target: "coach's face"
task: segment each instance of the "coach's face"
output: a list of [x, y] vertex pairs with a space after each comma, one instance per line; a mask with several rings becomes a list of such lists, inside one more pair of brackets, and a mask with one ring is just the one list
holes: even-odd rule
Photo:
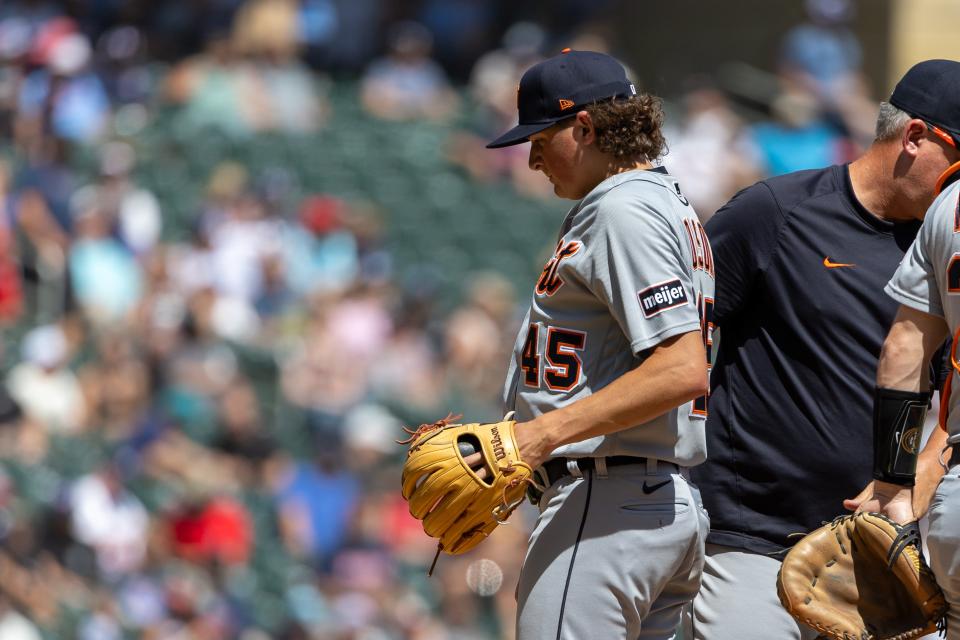
[[531, 145], [528, 164], [530, 169], [543, 172], [553, 185], [555, 194], [559, 197], [569, 199], [581, 199], [600, 182], [595, 174], [597, 168], [591, 160], [596, 152], [594, 144], [595, 134], [587, 112], [583, 111], [575, 116], [529, 137]]

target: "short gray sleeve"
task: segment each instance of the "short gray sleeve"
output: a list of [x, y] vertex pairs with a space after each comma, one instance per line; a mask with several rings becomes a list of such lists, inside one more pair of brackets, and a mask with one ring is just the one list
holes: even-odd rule
[[[658, 192], [671, 196], [661, 186], [632, 182], [611, 190], [600, 203], [593, 239], [587, 243], [590, 278], [588, 284], [595, 295], [605, 303], [623, 331], [635, 353], [644, 351], [673, 336], [701, 329], [689, 256], [685, 255], [682, 220], [669, 208], [674, 205]], [[652, 197], [643, 197], [643, 191], [653, 192]]]
[[946, 275], [938, 273], [938, 265], [945, 264], [945, 252], [949, 250], [956, 225], [954, 208], [955, 198], [948, 197], [944, 192], [933, 204], [927, 214], [916, 238], [904, 256], [897, 270], [885, 288], [885, 292], [901, 304], [935, 316], [944, 317], [944, 311], [940, 293], [945, 290], [941, 279]]

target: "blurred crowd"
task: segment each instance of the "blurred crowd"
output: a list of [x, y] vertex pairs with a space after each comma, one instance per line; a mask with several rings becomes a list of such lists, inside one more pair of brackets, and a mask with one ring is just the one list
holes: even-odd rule
[[[472, 420], [498, 419], [500, 386], [525, 295], [500, 273], [477, 271], [463, 282], [453, 304], [445, 304], [428, 271], [401, 264], [390, 231], [393, 202], [352, 199], [299, 187], [290, 174], [233, 157], [214, 157], [195, 194], [178, 183], [218, 139], [249, 149], [303, 138], [337, 125], [331, 94], [344, 85], [361, 117], [398, 125], [429, 121], [442, 131], [441, 161], [482, 188], [516, 190], [515, 198], [551, 199], [548, 182], [528, 171], [525, 147], [486, 152], [481, 145], [516, 119], [516, 88], [521, 71], [559, 47], [615, 50], [602, 31], [558, 30], [511, 18], [509, 3], [357, 0], [252, 0], [85, 2], [10, 1], [0, 4], [0, 359], [0, 637], [7, 639], [74, 637], [90, 640], [129, 638], [487, 639], [512, 636], [513, 591], [532, 516], [526, 509], [471, 555], [442, 558], [433, 579], [424, 575], [436, 548], [409, 516], [398, 490], [402, 428], [436, 420], [454, 409]], [[669, 155], [663, 160], [705, 219], [740, 188], [764, 176], [845, 161], [871, 140], [875, 109], [860, 67], [861, 49], [850, 31], [851, 5], [837, 0], [808, 0], [808, 20], [785, 35], [777, 73], [738, 68], [721, 78], [691, 78], [683, 96], [667, 96]], [[148, 145], [144, 139], [162, 118], [185, 145]], [[568, 15], [584, 21], [608, 3], [570, 2]], [[338, 148], [314, 152], [337, 161]]]

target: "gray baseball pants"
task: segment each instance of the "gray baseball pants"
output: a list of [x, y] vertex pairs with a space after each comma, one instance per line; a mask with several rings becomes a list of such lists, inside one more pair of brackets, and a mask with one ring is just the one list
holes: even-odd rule
[[960, 640], [960, 464], [950, 468], [939, 484], [928, 511], [929, 527], [926, 538], [926, 543], [931, 567], [950, 607], [948, 614], [947, 640]]
[[779, 559], [730, 547], [708, 544], [701, 589], [684, 620], [685, 638], [700, 640], [812, 640], [818, 635], [813, 630], [796, 622], [781, 605], [776, 592], [776, 579], [781, 563]]
[[519, 581], [517, 640], [552, 640], [617, 639], [674, 640], [684, 606], [692, 600], [699, 588], [709, 522], [698, 490], [672, 465], [652, 462], [648, 465], [628, 465], [588, 471], [579, 477], [565, 476], [548, 488], [539, 502], [540, 516], [532, 534]]

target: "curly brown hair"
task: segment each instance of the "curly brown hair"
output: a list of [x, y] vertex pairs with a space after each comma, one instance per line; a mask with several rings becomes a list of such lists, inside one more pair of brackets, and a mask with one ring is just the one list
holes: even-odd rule
[[596, 130], [598, 148], [605, 153], [610, 153], [616, 160], [640, 160], [652, 162], [660, 157], [666, 150], [666, 143], [661, 129], [664, 121], [661, 99], [645, 92], [625, 99], [612, 99], [594, 104], [585, 108], [591, 117]]

